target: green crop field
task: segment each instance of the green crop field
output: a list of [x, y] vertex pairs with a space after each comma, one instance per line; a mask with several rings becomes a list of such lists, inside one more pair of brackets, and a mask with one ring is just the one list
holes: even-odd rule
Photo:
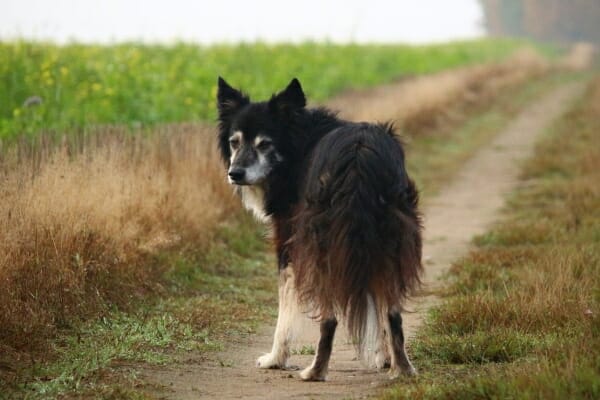
[[513, 40], [483, 40], [426, 46], [304, 44], [294, 45], [241, 44], [205, 47], [183, 44], [168, 46], [126, 44], [107, 46], [70, 44], [65, 46], [25, 42], [0, 43], [0, 139], [9, 139], [21, 134], [31, 135], [43, 131], [65, 130], [101, 124], [129, 124], [133, 126], [144, 126], [163, 122], [213, 120], [215, 116], [216, 77], [221, 74], [235, 86], [240, 86], [259, 98], [264, 98], [296, 76], [302, 81], [311, 100], [321, 101], [346, 88], [356, 88], [385, 82], [399, 77], [433, 72], [464, 65], [504, 58], [524, 43]]

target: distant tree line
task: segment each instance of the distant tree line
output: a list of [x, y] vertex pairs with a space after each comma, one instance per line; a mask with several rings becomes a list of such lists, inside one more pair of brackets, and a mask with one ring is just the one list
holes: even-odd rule
[[480, 0], [484, 11], [486, 28], [491, 35], [498, 36], [523, 36], [545, 41], [559, 41], [563, 42], [586, 41], [600, 44], [600, 0]]

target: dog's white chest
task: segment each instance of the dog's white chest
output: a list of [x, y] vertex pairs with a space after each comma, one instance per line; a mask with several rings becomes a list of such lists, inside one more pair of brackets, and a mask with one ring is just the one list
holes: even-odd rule
[[260, 221], [266, 223], [270, 222], [270, 217], [266, 215], [264, 207], [264, 192], [262, 188], [255, 186], [243, 186], [240, 191], [243, 205], [247, 209], [253, 212], [254, 216]]

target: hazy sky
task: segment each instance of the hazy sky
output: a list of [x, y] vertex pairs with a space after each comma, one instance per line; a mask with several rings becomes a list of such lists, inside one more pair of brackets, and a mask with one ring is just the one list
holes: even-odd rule
[[0, 39], [20, 37], [30, 39], [48, 39], [59, 42], [74, 40], [82, 42], [111, 42], [131, 40], [142, 40], [150, 42], [165, 42], [180, 40], [207, 43], [264, 40], [273, 41], [331, 40], [337, 42], [400, 42], [419, 43], [476, 37], [482, 35], [482, 13], [477, 0], [298, 0], [294, 1], [276, 0], [225, 0], [219, 1], [163, 0], [0, 0]]

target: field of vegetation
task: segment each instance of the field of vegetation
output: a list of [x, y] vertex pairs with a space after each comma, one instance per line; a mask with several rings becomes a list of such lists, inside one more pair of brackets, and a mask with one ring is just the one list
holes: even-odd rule
[[[162, 363], [167, 357], [165, 351], [190, 350], [200, 352], [218, 348], [223, 338], [247, 333], [273, 311], [276, 294], [273, 264], [266, 254], [262, 229], [243, 213], [225, 180], [215, 147], [213, 126], [205, 122], [176, 124], [168, 121], [214, 120], [214, 80], [220, 73], [258, 97], [266, 97], [296, 74], [302, 79], [310, 98], [321, 101], [342, 89], [378, 83], [397, 77], [501, 59], [517, 48], [517, 42], [487, 41], [415, 48], [317, 45], [288, 46], [242, 45], [234, 47], [201, 48], [184, 45], [168, 48], [126, 45], [113, 47], [57, 46], [23, 43], [0, 46], [11, 61], [0, 92], [0, 103], [12, 111], [0, 119], [5, 145], [0, 154], [0, 223], [0, 278], [5, 288], [0, 294], [0, 359], [0, 397], [5, 393], [36, 398], [54, 397], [62, 393], [106, 393], [107, 397], [128, 398], [119, 383], [138, 384], [135, 375], [107, 379], [112, 384], [104, 386], [111, 362], [132, 360]], [[550, 75], [539, 59], [516, 64], [496, 62], [465, 80], [461, 71], [455, 85], [437, 86], [436, 107], [431, 107], [430, 89], [412, 91], [414, 101], [423, 106], [402, 117], [420, 127], [411, 131], [409, 164], [420, 160], [416, 176], [422, 186], [433, 188], [448, 174], [528, 100], [563, 78]], [[33, 148], [28, 140], [11, 141], [23, 133], [36, 138]], [[54, 143], [43, 131], [70, 137]], [[137, 68], [115, 71], [116, 66], [130, 63]], [[44, 82], [40, 68], [51, 73]], [[495, 102], [500, 105], [488, 112], [486, 107]], [[131, 127], [142, 134], [132, 136]], [[218, 318], [226, 307], [226, 318]]]
[[6, 139], [22, 133], [35, 134], [41, 130], [50, 131], [87, 127], [100, 124], [123, 124], [133, 126], [144, 126], [158, 123], [205, 120], [214, 121], [215, 114], [216, 77], [220, 74], [237, 87], [241, 87], [259, 98], [267, 98], [277, 88], [284, 87], [294, 75], [306, 86], [309, 97], [314, 101], [322, 101], [343, 89], [363, 87], [386, 82], [393, 79], [504, 58], [524, 43], [511, 40], [487, 40], [417, 47], [393, 45], [382, 46], [318, 44], [285, 45], [249, 44], [204, 47], [182, 44], [171, 46], [152, 46], [129, 44], [110, 46], [71, 45], [63, 46], [25, 42], [0, 43], [0, 139]]
[[600, 149], [597, 145], [600, 131], [600, 78], [596, 78], [581, 101], [553, 127], [537, 148], [535, 157], [525, 165], [522, 187], [510, 199], [501, 222], [493, 229], [475, 240], [476, 250], [453, 266], [444, 303], [432, 311], [428, 323], [411, 345], [415, 361], [421, 367], [422, 375], [411, 381], [406, 380], [388, 391], [381, 399], [600, 399], [600, 249]]

